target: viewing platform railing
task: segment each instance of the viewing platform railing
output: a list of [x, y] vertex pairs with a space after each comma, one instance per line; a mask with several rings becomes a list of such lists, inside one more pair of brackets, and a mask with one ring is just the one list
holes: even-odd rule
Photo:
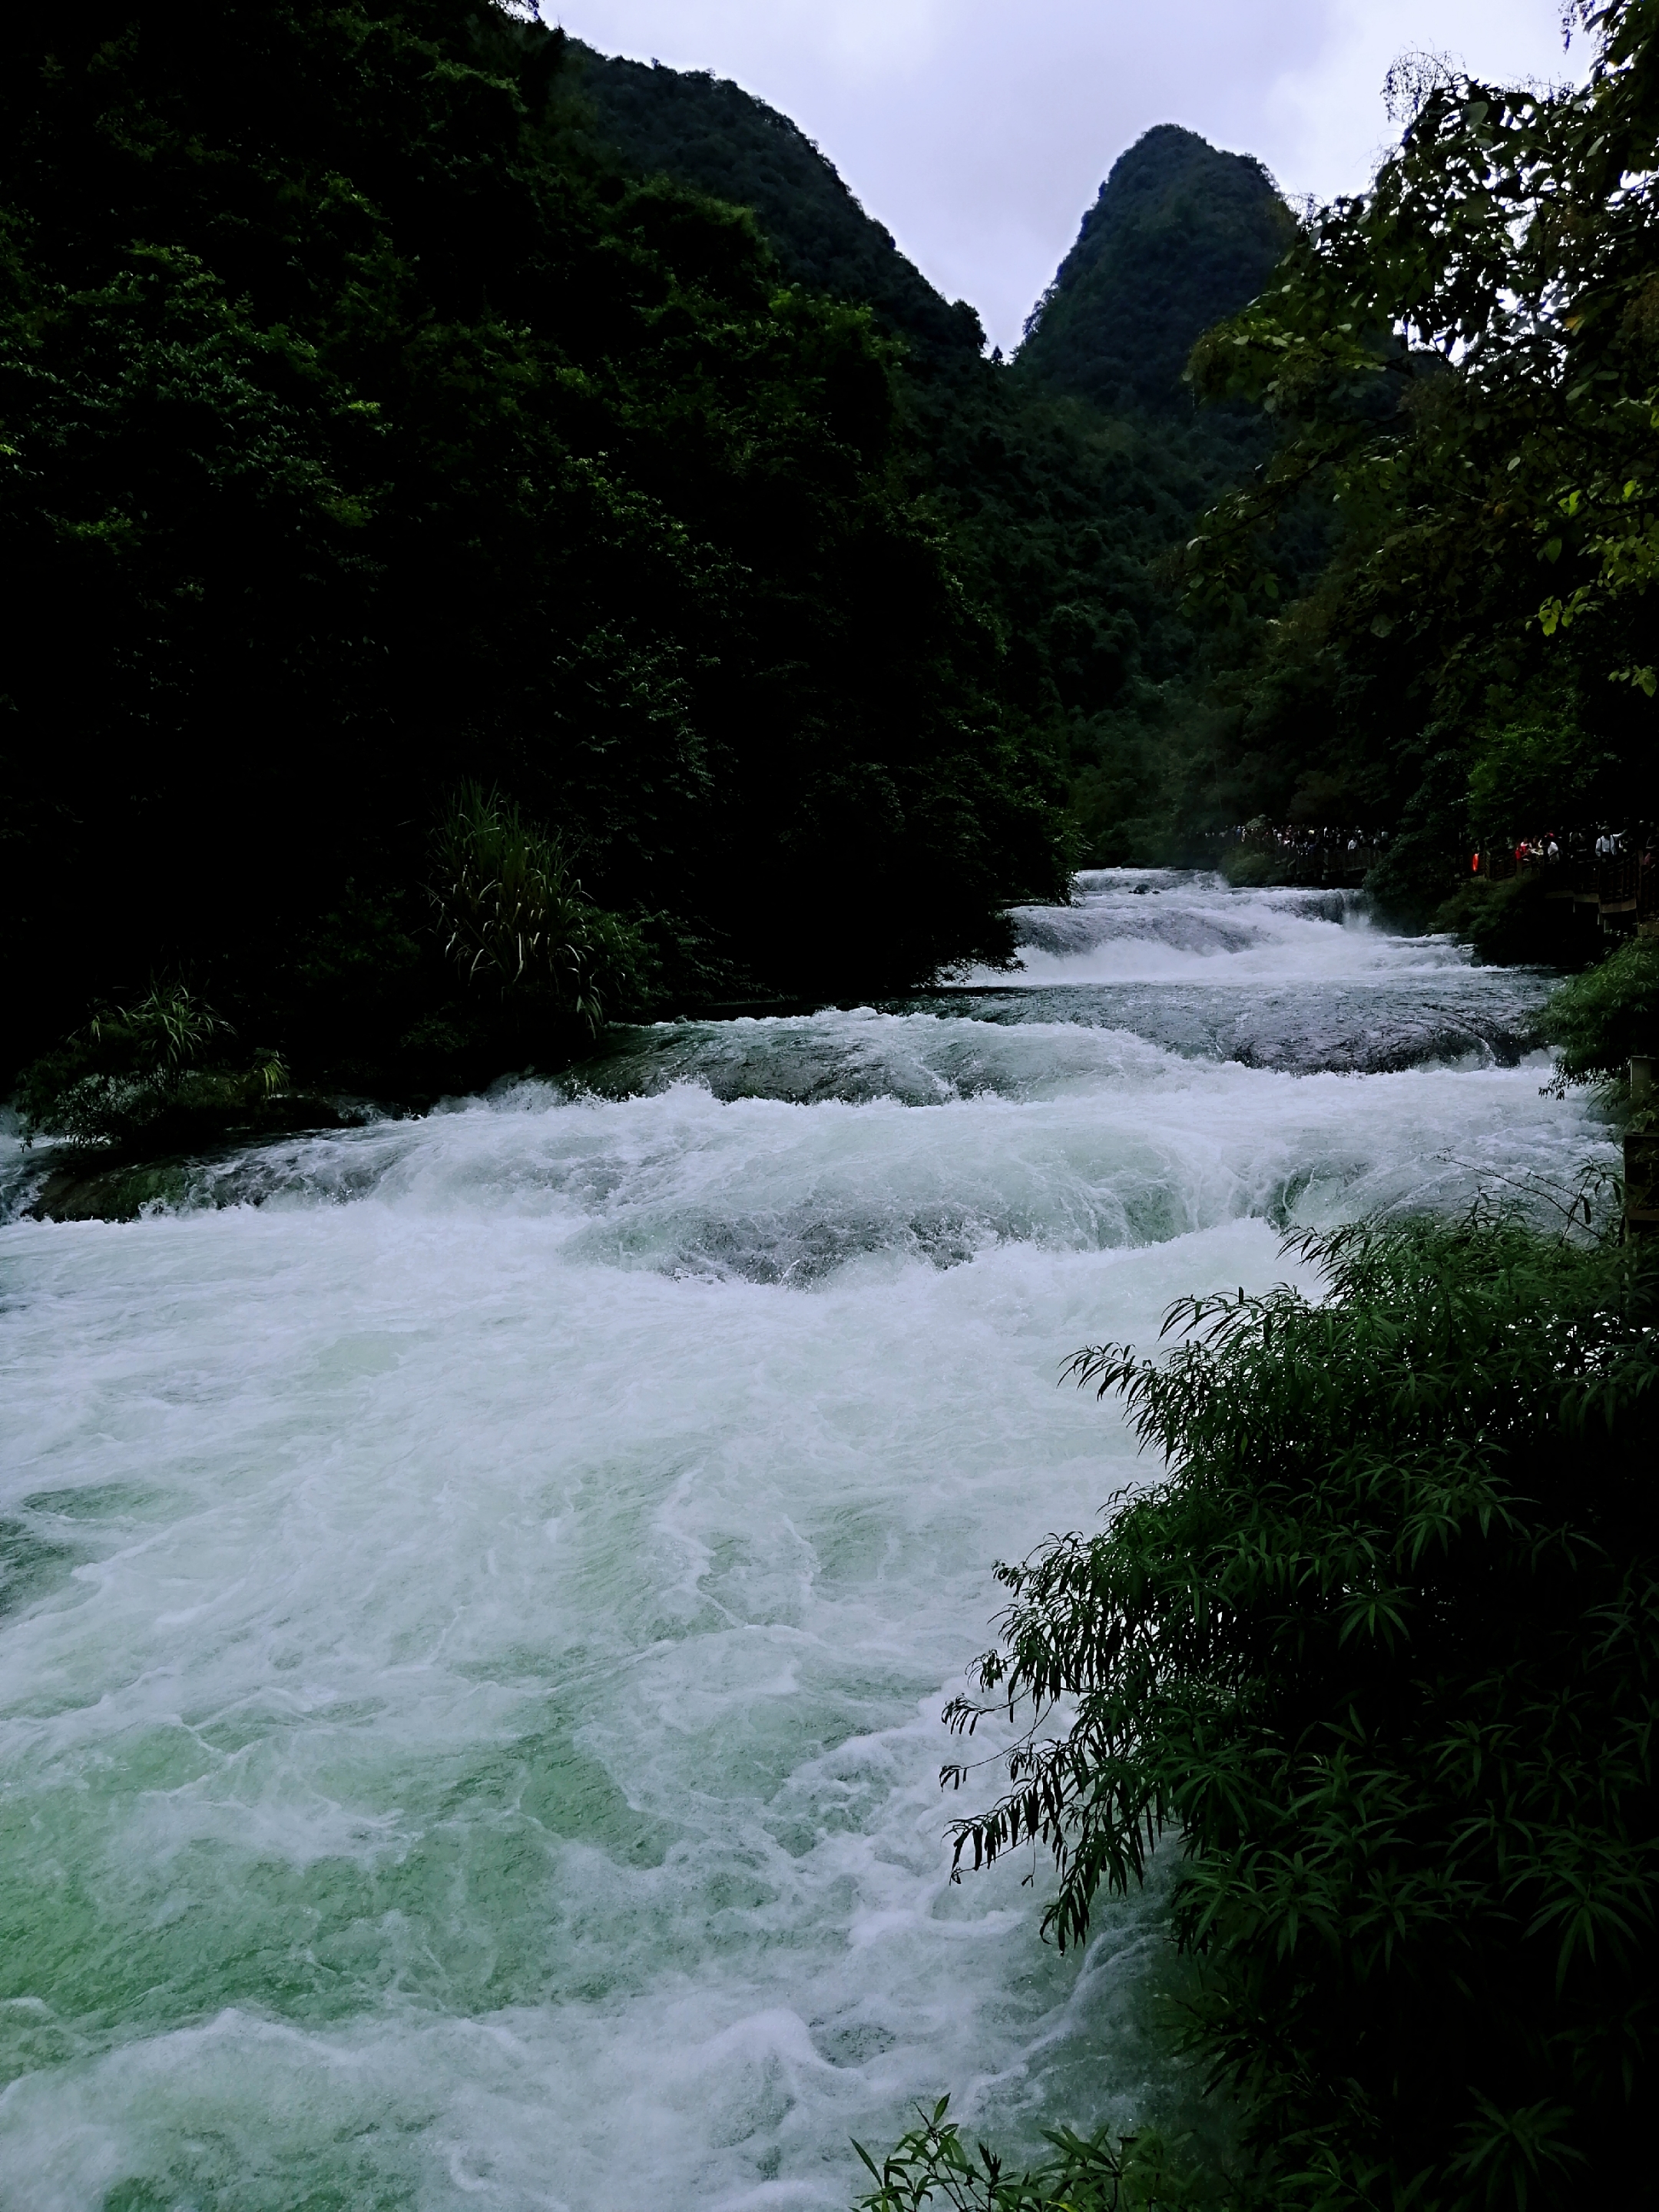
[[1519, 858], [1512, 852], [1501, 850], [1480, 854], [1477, 874], [1492, 883], [1512, 882], [1519, 874], [1540, 878], [1547, 898], [1595, 909], [1604, 927], [1617, 930], [1635, 923], [1644, 934], [1659, 933], [1659, 866], [1652, 858], [1628, 849], [1608, 857], [1583, 853], [1563, 854], [1554, 860], [1529, 857]]
[[1348, 849], [1345, 845], [1324, 844], [1305, 847], [1285, 846], [1267, 837], [1246, 837], [1235, 844], [1230, 840], [1224, 849], [1268, 854], [1284, 882], [1299, 886], [1358, 889], [1384, 848], [1367, 843]]

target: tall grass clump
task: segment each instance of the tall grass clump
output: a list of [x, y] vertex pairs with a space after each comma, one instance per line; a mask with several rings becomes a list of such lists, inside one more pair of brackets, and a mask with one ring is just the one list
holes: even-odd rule
[[1241, 2203], [1461, 2212], [1610, 2201], [1650, 2172], [1659, 1908], [1659, 1571], [1654, 1272], [1635, 1249], [1547, 1243], [1513, 1222], [1475, 1218], [1463, 1224], [1352, 1227], [1295, 1241], [1324, 1290], [1187, 1300], [1170, 1311], [1162, 1359], [1110, 1343], [1078, 1355], [1076, 1378], [1123, 1401], [1133, 1429], [1169, 1466], [1154, 1487], [1121, 1496], [1103, 1533], [1054, 1537], [1023, 1564], [998, 1569], [1012, 1601], [951, 1724], [965, 1735], [992, 1711], [1024, 1719], [1000, 1802], [955, 1830], [959, 1867], [1032, 1843], [1051, 1853], [1059, 1879], [1044, 1926], [1063, 1946], [1085, 1937], [1096, 1893], [1139, 1883], [1161, 1831], [1180, 1835], [1172, 1932], [1194, 1969], [1184, 2038], [1238, 2106], [1254, 2166]]
[[438, 833], [432, 895], [446, 953], [465, 983], [532, 1016], [536, 1011], [574, 1020], [595, 1035], [609, 1015], [635, 1005], [645, 995], [649, 960], [642, 939], [634, 927], [596, 905], [580, 889], [560, 842], [528, 823], [514, 804], [476, 784], [464, 787]]

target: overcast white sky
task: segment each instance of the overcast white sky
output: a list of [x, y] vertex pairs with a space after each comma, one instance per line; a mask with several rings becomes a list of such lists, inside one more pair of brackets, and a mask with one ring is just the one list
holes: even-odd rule
[[1388, 132], [1380, 87], [1389, 61], [1405, 48], [1433, 48], [1491, 79], [1579, 75], [1586, 56], [1581, 38], [1563, 55], [1558, 0], [542, 0], [541, 15], [604, 51], [729, 76], [793, 118], [836, 165], [854, 191], [947, 297], [971, 300], [994, 341], [1010, 349], [1115, 156], [1154, 123], [1178, 121], [1222, 146], [1261, 155], [1287, 191], [1330, 196], [1362, 188]]

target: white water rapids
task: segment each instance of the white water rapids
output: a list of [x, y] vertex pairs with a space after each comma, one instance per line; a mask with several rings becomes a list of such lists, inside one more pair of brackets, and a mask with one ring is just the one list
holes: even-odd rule
[[846, 2206], [859, 2185], [849, 2137], [883, 2146], [944, 2089], [981, 2133], [1028, 2144], [1044, 2121], [1130, 2120], [1164, 2091], [1136, 1995], [1157, 1944], [1155, 1898], [1107, 1905], [1081, 1961], [1042, 1948], [1023, 1865], [949, 1886], [939, 1709], [988, 1635], [994, 1561], [1091, 1519], [1121, 1484], [1146, 1479], [1113, 1409], [1055, 1384], [1068, 1353], [1105, 1337], [1152, 1343], [1171, 1297], [1279, 1279], [1283, 1229], [1567, 1179], [1601, 1139], [1589, 1109], [1543, 1097], [1524, 1028], [1544, 979], [1469, 968], [1454, 946], [1386, 937], [1339, 896], [1224, 892], [1212, 879], [1115, 872], [1086, 878], [1079, 906], [1027, 915], [1027, 969], [898, 1008], [635, 1031], [580, 1087], [523, 1083], [429, 1115], [274, 1145], [195, 1168], [178, 1204], [127, 1223], [15, 1220], [0, 1232], [4, 1396], [0, 1612], [0, 2203], [32, 2212], [386, 2211], [709, 2212]]

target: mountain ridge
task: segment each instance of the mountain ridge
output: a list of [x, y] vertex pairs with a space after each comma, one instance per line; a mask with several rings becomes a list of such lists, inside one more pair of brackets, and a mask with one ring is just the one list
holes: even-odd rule
[[1266, 167], [1256, 157], [1221, 150], [1184, 126], [1162, 123], [1149, 129], [1115, 161], [1055, 276], [1029, 316], [1015, 362], [1024, 372], [1115, 412], [1148, 407], [1166, 411], [1179, 399], [1192, 410], [1182, 380], [1187, 356], [1202, 332], [1255, 297], [1294, 235], [1294, 219]]
[[986, 342], [977, 313], [965, 300], [949, 303], [898, 247], [890, 232], [863, 208], [829, 159], [793, 119], [727, 78], [612, 57], [572, 39], [569, 42], [572, 88], [589, 105], [597, 135], [639, 172], [664, 173], [711, 197], [751, 208], [787, 280], [871, 306], [884, 334], [902, 337], [929, 363], [979, 357]]
[[[1111, 163], [1012, 362], [984, 358], [979, 319], [967, 302], [946, 303], [857, 201], [823, 152], [789, 118], [726, 79], [602, 56], [575, 47], [569, 83], [597, 143], [634, 174], [658, 174], [750, 210], [787, 282], [868, 306], [878, 331], [904, 343], [897, 387], [909, 428], [906, 459], [913, 488], [943, 526], [967, 589], [1001, 639], [999, 684], [1006, 708], [1062, 760], [1076, 854], [1095, 864], [1163, 859], [1181, 842], [1177, 820], [1189, 808], [1188, 735], [1210, 726], [1205, 692], [1213, 647], [1184, 620], [1178, 586], [1160, 564], [1201, 514], [1267, 458], [1273, 430], [1258, 410], [1231, 404], [1199, 408], [1182, 377], [1191, 345], [1206, 327], [1255, 297], [1294, 233], [1294, 219], [1264, 166], [1174, 124], [1156, 125]], [[1306, 568], [1320, 532], [1310, 526], [1308, 545], [1288, 547], [1293, 567]]]

